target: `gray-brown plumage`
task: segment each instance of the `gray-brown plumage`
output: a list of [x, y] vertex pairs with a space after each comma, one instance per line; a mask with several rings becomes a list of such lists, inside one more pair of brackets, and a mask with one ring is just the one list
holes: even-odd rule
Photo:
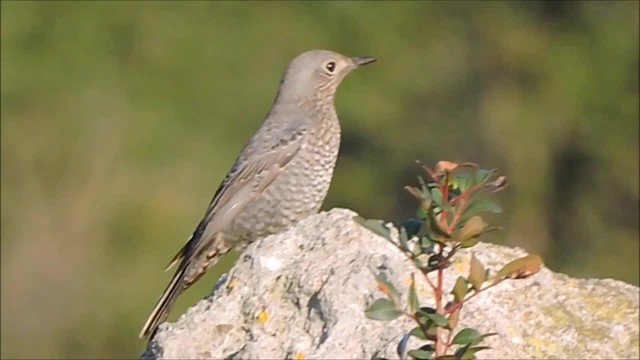
[[350, 58], [334, 52], [323, 50], [312, 50], [297, 56], [286, 69], [272, 107], [262, 125], [245, 146], [216, 192], [204, 215], [188, 242], [181, 248], [167, 268], [179, 263], [176, 273], [158, 301], [140, 333], [140, 337], [153, 336], [158, 326], [166, 317], [170, 308], [181, 293], [195, 282], [226, 253], [232, 249], [243, 250], [252, 241], [279, 232], [318, 211], [328, 191], [338, 153], [340, 140], [340, 127], [334, 104], [334, 95], [339, 84], [348, 73], [359, 66], [376, 61], [370, 57], [358, 57]]

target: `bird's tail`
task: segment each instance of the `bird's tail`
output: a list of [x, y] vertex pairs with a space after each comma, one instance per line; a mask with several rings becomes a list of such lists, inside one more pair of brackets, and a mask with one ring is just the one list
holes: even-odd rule
[[181, 293], [185, 288], [185, 273], [187, 269], [187, 266], [180, 266], [157, 302], [143, 327], [139, 335], [140, 338], [153, 337], [159, 325], [166, 317], [171, 307]]

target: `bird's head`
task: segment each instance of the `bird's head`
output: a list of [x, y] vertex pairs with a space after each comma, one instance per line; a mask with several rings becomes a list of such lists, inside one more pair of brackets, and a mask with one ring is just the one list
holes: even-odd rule
[[332, 101], [338, 86], [345, 76], [358, 67], [377, 61], [372, 57], [348, 57], [338, 53], [326, 50], [310, 50], [294, 58], [288, 66], [282, 78], [280, 90], [280, 96], [290, 100], [305, 98], [319, 98]]

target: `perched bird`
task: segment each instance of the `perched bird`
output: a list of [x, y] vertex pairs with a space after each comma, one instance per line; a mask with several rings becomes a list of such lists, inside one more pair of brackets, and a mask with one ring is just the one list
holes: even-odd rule
[[326, 50], [311, 50], [296, 57], [288, 66], [281, 80], [277, 95], [265, 120], [243, 149], [213, 197], [202, 219], [187, 242], [178, 252], [168, 266], [167, 270], [178, 263], [177, 271], [154, 307], [140, 334], [141, 338], [153, 335], [179, 295], [194, 283], [226, 253], [233, 249], [242, 251], [252, 242], [268, 235], [279, 232], [312, 214], [317, 213], [328, 191], [337, 157], [340, 143], [340, 126], [334, 105], [334, 96], [338, 86], [345, 76], [358, 67], [376, 61], [371, 57], [349, 57]]

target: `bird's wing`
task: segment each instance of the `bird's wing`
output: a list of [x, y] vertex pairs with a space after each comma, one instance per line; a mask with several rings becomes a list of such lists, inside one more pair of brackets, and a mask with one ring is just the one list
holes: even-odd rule
[[202, 220], [188, 241], [167, 266], [167, 270], [180, 260], [185, 258], [189, 258], [207, 246], [216, 233], [220, 231], [224, 223], [233, 218], [259, 194], [263, 192], [281, 173], [304, 145], [304, 139], [308, 131], [307, 127], [300, 127], [286, 132], [287, 135], [275, 140], [260, 153], [254, 148], [247, 146], [239, 156], [231, 170], [222, 182], [211, 201]]

